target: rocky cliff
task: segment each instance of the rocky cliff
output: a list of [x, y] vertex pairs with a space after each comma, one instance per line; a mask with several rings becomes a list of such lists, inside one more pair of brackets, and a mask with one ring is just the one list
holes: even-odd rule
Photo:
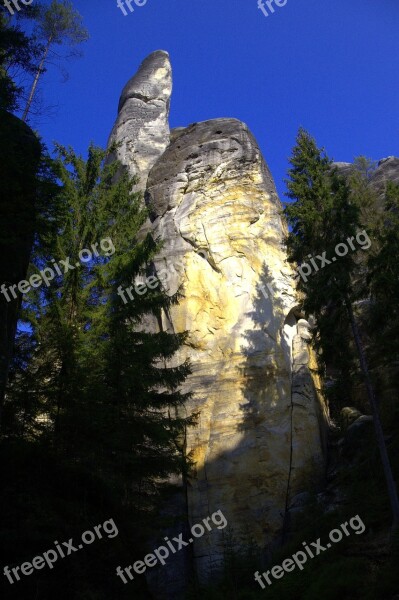
[[[279, 540], [288, 522], [289, 510], [298, 495], [324, 475], [324, 440], [328, 416], [315, 373], [315, 361], [308, 344], [308, 324], [298, 312], [292, 269], [287, 262], [283, 244], [286, 229], [273, 179], [255, 139], [246, 125], [233, 118], [216, 119], [169, 131], [168, 112], [171, 89], [171, 68], [167, 52], [155, 52], [147, 58], [123, 91], [117, 120], [109, 142], [121, 142], [119, 157], [140, 180], [140, 185], [151, 208], [151, 218], [145, 227], [165, 243], [155, 263], [156, 270], [169, 273], [167, 290], [170, 295], [180, 288], [183, 300], [163, 317], [162, 327], [166, 330], [190, 332], [189, 341], [175, 361], [190, 357], [193, 372], [185, 385], [193, 394], [186, 411], [199, 413], [197, 426], [186, 432], [185, 448], [195, 459], [195, 470], [167, 511], [185, 513], [191, 526], [221, 508], [228, 521], [236, 546], [243, 546], [251, 538], [262, 551]], [[192, 565], [200, 579], [206, 579], [221, 562], [226, 542], [226, 531], [217, 530], [196, 540], [191, 547]], [[179, 575], [183, 583], [188, 566], [181, 557], [176, 557], [174, 567], [161, 570], [153, 577], [163, 588], [163, 598], [168, 598], [168, 581]]]

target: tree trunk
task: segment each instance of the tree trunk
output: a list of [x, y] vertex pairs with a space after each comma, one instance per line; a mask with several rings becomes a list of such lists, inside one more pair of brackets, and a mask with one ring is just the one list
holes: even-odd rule
[[345, 296], [345, 302], [359, 356], [361, 367], [365, 380], [368, 397], [372, 411], [377, 444], [379, 449], [390, 500], [393, 517], [392, 532], [396, 531], [399, 526], [399, 500], [397, 490], [390, 463], [382, 427], [377, 399], [376, 399], [367, 363], [365, 352], [362, 343], [358, 326], [353, 311], [352, 305], [348, 296]]
[[52, 36], [50, 36], [47, 43], [42, 59], [36, 73], [29, 96], [23, 115], [22, 120], [24, 122], [26, 122], [27, 117], [30, 110], [31, 106], [36, 90], [39, 79], [49, 51], [51, 44], [52, 40]]

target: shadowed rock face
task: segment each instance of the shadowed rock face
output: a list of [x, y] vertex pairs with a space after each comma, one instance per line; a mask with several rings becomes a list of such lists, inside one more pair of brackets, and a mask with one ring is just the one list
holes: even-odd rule
[[384, 191], [386, 185], [389, 180], [395, 183], [399, 183], [399, 157], [390, 156], [390, 157], [382, 159], [378, 162], [378, 166], [374, 174], [372, 179], [373, 183], [381, 192]]
[[[1, 109], [0, 114], [0, 179], [1, 183], [0, 198], [0, 221], [3, 234], [0, 239], [1, 262], [0, 267], [0, 285], [4, 283], [6, 288], [25, 279], [29, 264], [29, 260], [34, 239], [36, 212], [35, 206], [38, 182], [37, 175], [41, 153], [41, 145], [33, 131], [17, 117]], [[18, 299], [14, 299], [10, 292], [8, 302], [5, 295], [0, 295], [0, 415], [6, 387], [9, 366], [11, 361], [19, 309], [22, 301], [22, 295], [18, 292]]]
[[168, 53], [163, 51], [156, 51], [147, 57], [141, 65], [137, 73], [127, 83], [122, 92], [118, 108], [118, 116], [110, 136], [108, 146], [115, 142], [122, 144], [117, 153], [122, 163], [128, 166], [131, 174], [140, 176], [138, 188], [144, 190], [149, 171], [157, 159], [163, 152], [169, 142], [169, 128], [168, 119], [172, 86], [171, 66]]
[[[307, 489], [308, 480], [320, 478], [324, 465], [322, 434], [328, 411], [314, 388], [319, 384], [309, 369], [308, 324], [302, 320], [297, 324], [296, 311], [297, 301], [291, 267], [287, 263], [283, 243], [287, 230], [281, 216], [281, 206], [272, 177], [253, 136], [241, 121], [225, 118], [198, 123], [171, 131], [169, 144], [155, 162], [148, 176], [146, 198], [151, 204], [152, 216], [146, 227], [165, 243], [155, 262], [156, 271], [167, 273], [166, 289], [170, 295], [181, 289], [182, 301], [161, 318], [164, 330], [191, 332], [188, 343], [175, 358], [176, 364], [190, 357], [193, 372], [184, 387], [192, 393], [192, 399], [186, 407], [188, 413], [199, 412], [198, 425], [187, 432], [186, 449], [195, 459], [195, 468], [186, 488], [165, 510], [170, 514], [187, 513], [190, 526], [222, 509], [234, 534], [234, 545], [241, 546], [252, 538], [262, 550], [277, 540], [286, 521], [292, 497]], [[190, 544], [195, 571], [201, 580], [206, 580], [220, 564], [226, 548], [226, 530], [214, 529]], [[162, 588], [162, 599], [178, 598], [177, 581], [183, 585], [188, 570], [182, 553], [168, 558], [168, 568], [150, 571], [154, 590]], [[176, 535], [185, 530], [183, 522], [168, 534]]]

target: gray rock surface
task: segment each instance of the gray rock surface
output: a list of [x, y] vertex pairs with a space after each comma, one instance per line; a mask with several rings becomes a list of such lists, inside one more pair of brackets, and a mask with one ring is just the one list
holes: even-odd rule
[[172, 87], [172, 71], [168, 53], [164, 51], [156, 51], [148, 56], [142, 63], [137, 73], [128, 81], [123, 90], [119, 101], [118, 116], [108, 142], [108, 147], [114, 142], [122, 144], [116, 154], [124, 165], [128, 166], [131, 174], [140, 176], [138, 189], [145, 190], [147, 177], [150, 170], [169, 143], [169, 137], [170, 133], [168, 120]]
[[385, 191], [386, 183], [389, 181], [399, 183], [399, 158], [392, 156], [382, 159], [378, 162], [378, 166], [372, 178], [372, 183], [381, 193]]

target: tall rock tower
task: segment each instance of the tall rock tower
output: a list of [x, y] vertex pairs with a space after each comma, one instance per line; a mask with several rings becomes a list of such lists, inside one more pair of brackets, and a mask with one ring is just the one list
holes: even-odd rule
[[[228, 522], [234, 546], [244, 546], [250, 537], [262, 550], [277, 542], [288, 523], [294, 497], [308, 488], [309, 481], [322, 478], [324, 467], [324, 442], [328, 413], [319, 391], [317, 378], [312, 368], [316, 366], [309, 347], [308, 323], [299, 314], [292, 269], [287, 262], [283, 242], [287, 230], [281, 215], [282, 208], [272, 177], [253, 136], [244, 123], [232, 118], [216, 119], [169, 131], [168, 111], [171, 88], [171, 67], [167, 53], [158, 51], [148, 57], [122, 92], [119, 115], [110, 140], [121, 141], [120, 160], [142, 179], [140, 185], [154, 212], [146, 227], [165, 244], [155, 263], [156, 270], [168, 272], [168, 294], [180, 289], [183, 297], [180, 303], [163, 316], [162, 326], [166, 331], [190, 331], [188, 343], [175, 359], [179, 363], [189, 356], [193, 372], [184, 386], [193, 394], [186, 413], [199, 412], [198, 424], [187, 432], [184, 449], [194, 457], [195, 468], [188, 482], [181, 483], [181, 494], [164, 510], [182, 518], [174, 533], [182, 533], [185, 519], [191, 526], [221, 509]], [[168, 568], [152, 571], [151, 582], [155, 590], [162, 588], [162, 598], [178, 598], [175, 581], [180, 578], [182, 590], [189, 570], [193, 568], [200, 580], [206, 580], [220, 565], [226, 545], [226, 529], [213, 531], [193, 541], [189, 553], [181, 552], [168, 561]], [[168, 586], [174, 580], [173, 592]]]
[[110, 136], [108, 146], [117, 141], [120, 145], [117, 151], [117, 156], [122, 163], [128, 166], [131, 174], [140, 176], [139, 189], [144, 190], [149, 172], [156, 161], [165, 150], [169, 142], [170, 133], [168, 120], [171, 94], [172, 90], [172, 78], [171, 67], [168, 53], [161, 51], [156, 51], [146, 58], [141, 65], [137, 73], [128, 81], [123, 90], [119, 101], [118, 116]]

